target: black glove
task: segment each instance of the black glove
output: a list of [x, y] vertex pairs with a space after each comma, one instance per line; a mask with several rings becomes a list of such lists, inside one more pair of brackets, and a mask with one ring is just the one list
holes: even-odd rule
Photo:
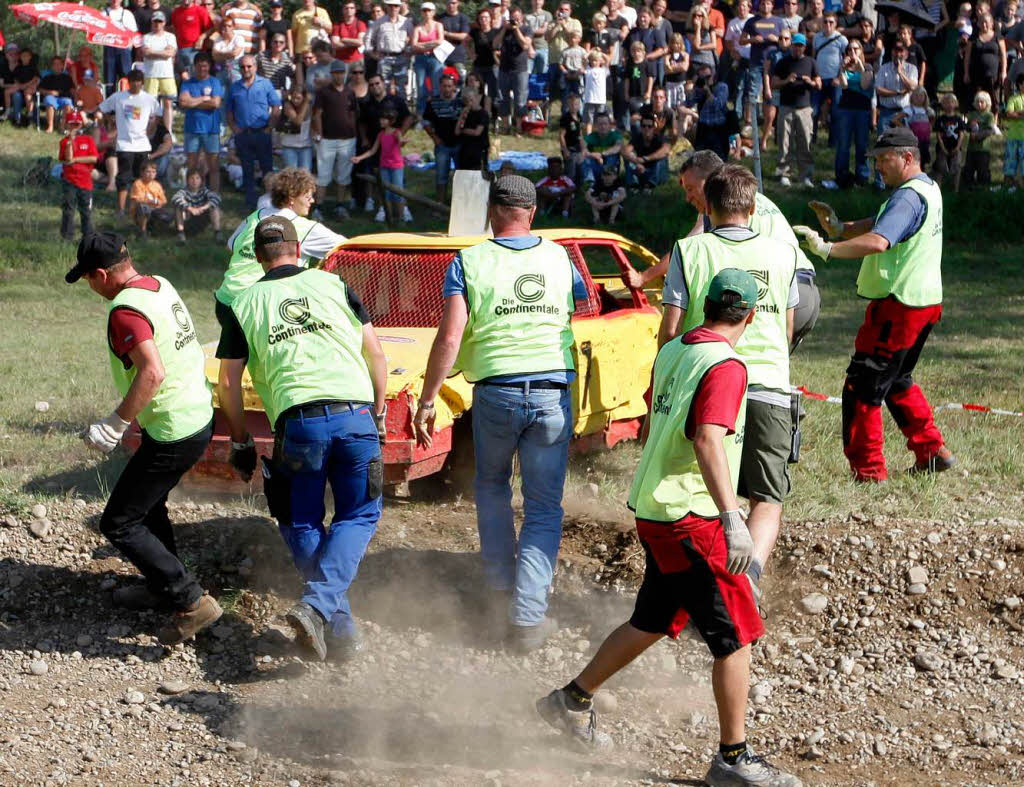
[[229, 463], [238, 471], [243, 480], [248, 481], [250, 480], [257, 464], [257, 455], [254, 441], [251, 435], [249, 435], [246, 442], [241, 443], [231, 442], [231, 450], [229, 459]]

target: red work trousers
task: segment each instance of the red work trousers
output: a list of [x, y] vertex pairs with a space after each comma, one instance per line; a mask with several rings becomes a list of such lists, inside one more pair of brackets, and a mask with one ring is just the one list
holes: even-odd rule
[[913, 382], [912, 374], [928, 336], [941, 317], [942, 306], [909, 307], [890, 297], [872, 301], [867, 308], [864, 322], [858, 332], [842, 395], [844, 452], [856, 477], [860, 480], [885, 480], [888, 476], [883, 453], [884, 442], [881, 409], [883, 400], [907, 440], [907, 447], [914, 453], [916, 462], [923, 463], [932, 458], [943, 445], [943, 437], [934, 423], [931, 408], [921, 389]]

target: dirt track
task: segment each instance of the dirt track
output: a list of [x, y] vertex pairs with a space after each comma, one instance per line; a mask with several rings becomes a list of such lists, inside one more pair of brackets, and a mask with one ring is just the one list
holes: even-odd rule
[[[131, 572], [93, 529], [98, 507], [71, 502], [48, 505], [49, 532], [41, 539], [29, 532], [30, 513], [0, 511], [0, 784], [4, 784], [518, 785], [699, 783], [716, 740], [706, 649], [690, 637], [656, 646], [599, 695], [600, 723], [616, 740], [616, 750], [599, 759], [568, 750], [532, 713], [533, 699], [570, 678], [609, 630], [628, 615], [643, 555], [618, 512], [602, 518], [599, 508], [569, 517], [553, 610], [563, 629], [550, 644], [529, 658], [510, 657], [497, 648], [473, 600], [479, 582], [473, 505], [451, 500], [429, 505], [391, 503], [353, 591], [353, 606], [363, 621], [368, 649], [351, 665], [303, 663], [296, 657], [278, 624], [299, 586], [271, 521], [193, 503], [174, 507], [182, 551], [201, 579], [231, 607], [221, 623], [195, 643], [166, 654], [154, 639], [159, 616], [124, 613], [109, 606], [109, 587], [129, 581]], [[807, 784], [1019, 784], [1024, 778], [1021, 647], [1024, 618], [1024, 532], [1020, 522], [847, 522], [788, 524], [765, 584], [769, 633], [756, 649], [749, 738], [758, 750], [799, 773]]]

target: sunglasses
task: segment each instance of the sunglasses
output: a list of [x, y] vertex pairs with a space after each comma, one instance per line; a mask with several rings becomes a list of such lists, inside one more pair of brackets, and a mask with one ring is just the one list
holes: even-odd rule
[[654, 124], [650, 123], [644, 123], [640, 125], [643, 128], [654, 128]]

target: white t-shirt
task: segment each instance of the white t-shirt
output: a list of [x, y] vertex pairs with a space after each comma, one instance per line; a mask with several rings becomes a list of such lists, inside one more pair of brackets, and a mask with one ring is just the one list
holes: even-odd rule
[[[726, 42], [738, 42], [742, 33], [745, 22], [754, 15], [750, 15], [744, 19], [736, 17], [729, 21], [726, 27], [724, 38]], [[749, 59], [751, 46], [749, 45], [739, 46], [737, 48], [741, 58]]]
[[126, 90], [111, 95], [100, 104], [99, 109], [105, 114], [115, 113], [117, 132], [116, 150], [128, 152], [149, 152], [151, 148], [147, 132], [150, 117], [162, 117], [161, 103], [153, 96], [143, 91], [135, 95]]
[[[174, 57], [166, 58], [157, 58], [145, 57], [143, 65], [144, 74], [146, 78], [174, 78]], [[176, 37], [172, 34], [166, 32], [162, 34], [149, 33], [143, 36], [143, 48], [155, 50], [163, 50], [168, 48], [177, 51]]]
[[631, 30], [636, 27], [637, 19], [637, 10], [625, 4], [619, 11], [620, 16], [624, 17], [627, 21]]
[[115, 9], [109, 6], [101, 12], [110, 18], [116, 24], [122, 28], [136, 33], [138, 29], [136, 20], [132, 12], [125, 8]]
[[[318, 221], [301, 240], [300, 252], [302, 262], [306, 265], [313, 260], [321, 260], [339, 244], [345, 241], [346, 237], [334, 232]], [[271, 205], [260, 209], [260, 219], [275, 215], [279, 215], [292, 221], [298, 216], [291, 208], [275, 208]], [[246, 220], [243, 220], [236, 229], [227, 242], [227, 248], [232, 249], [236, 238], [246, 225]]]
[[[246, 39], [240, 33], [236, 32], [231, 40], [220, 38], [213, 42], [212, 47], [213, 51], [219, 53], [234, 53], [236, 50], [244, 53], [231, 61], [221, 61], [224, 62], [238, 62], [244, 55], [247, 44]], [[236, 48], [241, 47], [240, 50]]]
[[603, 65], [598, 67], [587, 67], [584, 74], [584, 81], [583, 102], [586, 104], [605, 104], [607, 100], [606, 93], [606, 86], [609, 73], [609, 69]]

